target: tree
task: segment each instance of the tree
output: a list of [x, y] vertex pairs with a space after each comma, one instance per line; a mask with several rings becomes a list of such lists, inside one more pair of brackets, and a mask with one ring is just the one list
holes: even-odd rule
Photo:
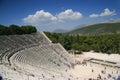
[[0, 35], [9, 35], [20, 34], [18, 35], [25, 34], [29, 34], [37, 32], [37, 29], [33, 26], [23, 26], [21, 27], [17, 25], [13, 24], [8, 27], [3, 25], [0, 25]]
[[12, 24], [12, 25], [9, 26], [10, 33], [13, 34], [22, 34], [23, 32], [21, 28], [17, 25]]
[[6, 27], [2, 25], [0, 25], [0, 35], [2, 35], [6, 34], [7, 27]]
[[21, 28], [24, 34], [28, 34], [37, 32], [37, 29], [33, 26], [27, 25], [29, 26], [22, 26]]

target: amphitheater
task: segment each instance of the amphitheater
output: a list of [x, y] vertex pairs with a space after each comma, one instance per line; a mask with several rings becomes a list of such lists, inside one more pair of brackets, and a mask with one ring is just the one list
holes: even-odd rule
[[[20, 35], [10, 35], [0, 36], [0, 80], [87, 80], [93, 76], [93, 78], [96, 78], [97, 75], [93, 75], [95, 74], [99, 74], [96, 72], [92, 75], [87, 75], [90, 74], [91, 74], [91, 64], [96, 66], [95, 67], [99, 70], [100, 70], [102, 65], [93, 64], [96, 62], [97, 64], [97, 59], [101, 56], [94, 56], [96, 57], [90, 56], [92, 54], [85, 53], [81, 60], [78, 61], [84, 61], [86, 58], [87, 64], [87, 66], [80, 65], [76, 65], [75, 67], [76, 61], [76, 59], [72, 58], [72, 56], [58, 43], [52, 43], [52, 41], [48, 39], [46, 35], [42, 32], [37, 32], [39, 33]], [[117, 62], [115, 70], [114, 68], [110, 69], [110, 71], [113, 70], [117, 71], [117, 77], [120, 73], [120, 67], [119, 69], [120, 64], [118, 64], [120, 61], [120, 56], [117, 56], [118, 59], [115, 59], [114, 61]], [[94, 62], [94, 63], [89, 62], [91, 61]], [[80, 59], [82, 57], [78, 58]], [[109, 59], [111, 60], [111, 58]], [[99, 61], [98, 63], [100, 63]], [[112, 59], [113, 60], [113, 57]], [[86, 72], [87, 71], [89, 72]], [[116, 75], [115, 76], [116, 78]]]
[[71, 74], [70, 70], [72, 67], [72, 63], [73, 65], [74, 61], [69, 55], [67, 52], [59, 43], [53, 44], [47, 37], [43, 32], [37, 32], [39, 33], [20, 35], [14, 35], [4, 36], [0, 36], [0, 76], [2, 76], [3, 80], [66, 80], [70, 78], [71, 79], [76, 80], [76, 77], [73, 76], [73, 74]]

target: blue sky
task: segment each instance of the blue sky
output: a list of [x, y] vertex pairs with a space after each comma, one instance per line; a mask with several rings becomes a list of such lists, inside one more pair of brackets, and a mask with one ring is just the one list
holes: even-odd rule
[[33, 25], [37, 27], [38, 31], [53, 31], [57, 29], [63, 29], [70, 30], [79, 25], [95, 23], [107, 21], [109, 20], [120, 19], [120, 0], [0, 0], [0, 24], [5, 25], [7, 26], [12, 24], [23, 25]]

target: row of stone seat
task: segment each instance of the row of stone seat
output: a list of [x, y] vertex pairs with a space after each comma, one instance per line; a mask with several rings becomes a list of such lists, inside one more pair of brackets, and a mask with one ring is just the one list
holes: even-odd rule
[[21, 35], [14, 35], [4, 36], [0, 36], [0, 61], [3, 61], [3, 63], [8, 63], [7, 59], [10, 54], [11, 56], [11, 54], [16, 52], [27, 47], [29, 47], [37, 44], [38, 45], [50, 43], [50, 40], [49, 39], [45, 37], [44, 33], [40, 32], [42, 33], [31, 34]]
[[[15, 60], [16, 61], [19, 63], [20, 62], [21, 64], [21, 62], [25, 64], [29, 64], [37, 67], [42, 65], [43, 66], [47, 67], [46, 66], [49, 68], [50, 66], [54, 68], [54, 67], [58, 68], [57, 67], [61, 69], [61, 67], [65, 67], [65, 65], [67, 69], [68, 67], [69, 66], [70, 68], [70, 64], [71, 65], [69, 61], [66, 61], [66, 60], [68, 56], [66, 56], [62, 55], [67, 53], [59, 52], [59, 54], [57, 54], [57, 52], [50, 46], [54, 46], [58, 47], [58, 45], [54, 44], [50, 44], [46, 45], [42, 45], [29, 48], [18, 52], [14, 55], [12, 56], [10, 62], [11, 60], [12, 65]], [[60, 48], [59, 46], [58, 50]], [[66, 66], [67, 64], [68, 66]], [[13, 62], [12, 61], [13, 59]]]

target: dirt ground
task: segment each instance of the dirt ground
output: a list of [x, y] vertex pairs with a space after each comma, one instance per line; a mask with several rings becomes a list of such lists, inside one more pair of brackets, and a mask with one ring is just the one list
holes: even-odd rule
[[[97, 79], [98, 75], [99, 75], [103, 78], [101, 79], [106, 79], [104, 78], [108, 79], [108, 75], [110, 74], [111, 76], [116, 78], [119, 74], [120, 76], [120, 68], [106, 66], [99, 64], [92, 63], [90, 62], [86, 62], [86, 64], [81, 64], [75, 65], [75, 67], [72, 71], [73, 74], [79, 77], [86, 79], [92, 78], [93, 79]], [[79, 55], [78, 57], [78, 55], [74, 57], [74, 59], [80, 62], [83, 62], [86, 57], [83, 55]], [[105, 71], [105, 73], [102, 73], [102, 71]]]

